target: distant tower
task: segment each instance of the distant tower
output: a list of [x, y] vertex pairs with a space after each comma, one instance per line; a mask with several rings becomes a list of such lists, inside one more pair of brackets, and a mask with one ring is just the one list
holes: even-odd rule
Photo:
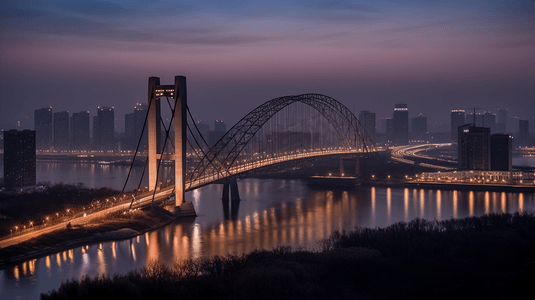
[[90, 116], [89, 111], [82, 111], [78, 113], [73, 113], [72, 117], [72, 121], [73, 143], [72, 149], [80, 151], [86, 151], [90, 150]]
[[[139, 139], [143, 131], [143, 129], [147, 115], [148, 108], [148, 104], [144, 103], [137, 103], [134, 109], [134, 147], [136, 147]], [[139, 151], [146, 151], [148, 146], [148, 138], [147, 131], [145, 130], [141, 141]]]
[[469, 125], [465, 125], [458, 128], [458, 161], [460, 170], [490, 170], [490, 128], [482, 127], [476, 127]]
[[36, 150], [51, 150], [53, 133], [52, 129], [53, 123], [52, 107], [39, 109], [34, 111], [34, 126], [36, 137]]
[[498, 171], [505, 171], [512, 172], [512, 137], [508, 134], [491, 134], [491, 170]]
[[61, 151], [68, 150], [69, 132], [69, 114], [66, 110], [61, 112], [53, 113], [54, 119], [54, 134], [53, 143], [55, 151]]
[[373, 141], [375, 141], [376, 127], [376, 118], [375, 113], [366, 110], [362, 110], [359, 115], [359, 121], [368, 135], [372, 140]]
[[529, 134], [529, 120], [519, 120], [519, 135], [520, 143], [523, 147], [524, 146], [528, 144]]
[[487, 127], [490, 128], [491, 134], [494, 133], [495, 133], [496, 115], [490, 112], [486, 112], [488, 111], [484, 112], [482, 117], [483, 127]]
[[99, 150], [104, 151], [113, 151], [115, 147], [114, 122], [114, 107], [98, 107], [97, 115], [98, 125], [98, 138]]
[[451, 113], [451, 141], [455, 143], [459, 142], [458, 141], [458, 127], [463, 125], [466, 124], [465, 121], [465, 111], [463, 110], [452, 110]]
[[4, 182], [7, 189], [12, 189], [33, 186], [36, 184], [36, 132], [29, 130], [18, 131], [16, 130], [11, 130], [9, 131], [4, 131]]
[[427, 123], [427, 118], [425, 117], [421, 114], [420, 113], [418, 117], [412, 118], [412, 132], [414, 136], [414, 138], [416, 138], [419, 140], [427, 140], [426, 135], [428, 131], [427, 132], [428, 121]]
[[125, 138], [126, 144], [125, 146], [124, 144], [122, 149], [135, 150], [135, 149], [137, 145], [137, 141], [135, 138], [135, 130], [134, 113], [130, 113], [125, 115]]
[[394, 145], [404, 145], [408, 144], [408, 127], [409, 122], [408, 113], [408, 109], [406, 104], [396, 104], [394, 109], [393, 118], [393, 139]]
[[209, 132], [209, 142], [210, 146], [216, 145], [215, 144], [222, 137], [223, 137], [226, 132], [226, 125], [223, 120], [215, 120], [214, 125], [214, 131]]
[[99, 126], [98, 116], [93, 116], [92, 131], [92, 150], [99, 150], [99, 140], [100, 142], [99, 135]]
[[497, 122], [495, 126], [495, 132], [498, 133], [503, 133], [507, 132], [507, 118], [508, 110], [506, 109], [498, 109], [497, 118]]
[[385, 130], [386, 140], [387, 138], [386, 144], [392, 144], [394, 139], [394, 126], [393, 119], [391, 118], [385, 118]]

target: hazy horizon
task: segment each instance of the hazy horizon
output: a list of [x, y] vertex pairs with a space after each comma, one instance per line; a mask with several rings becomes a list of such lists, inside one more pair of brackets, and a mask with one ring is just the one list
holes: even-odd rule
[[407, 103], [411, 119], [421, 113], [428, 118], [430, 130], [438, 123], [449, 124], [450, 110], [481, 107], [480, 112], [507, 108], [510, 115], [525, 119], [535, 117], [535, 18], [535, 1], [440, 2], [390, 1], [217, 1], [87, 1], [75, 2], [54, 0], [45, 2], [23, 1], [8, 1], [0, 5], [0, 127], [15, 126], [19, 120], [22, 128], [33, 129], [33, 114], [35, 109], [52, 106], [55, 113], [66, 110], [71, 113], [88, 110], [95, 116], [97, 106], [114, 106], [117, 132], [124, 131], [124, 114], [132, 112], [134, 104], [147, 102], [147, 77], [158, 76], [163, 84], [172, 84], [175, 75], [187, 76], [189, 106], [195, 118], [203, 120], [213, 126], [213, 119], [224, 119], [228, 128], [257, 106], [276, 97], [309, 93], [325, 94], [340, 101], [357, 114], [362, 110], [375, 111], [378, 128], [382, 118], [391, 116], [395, 103]]

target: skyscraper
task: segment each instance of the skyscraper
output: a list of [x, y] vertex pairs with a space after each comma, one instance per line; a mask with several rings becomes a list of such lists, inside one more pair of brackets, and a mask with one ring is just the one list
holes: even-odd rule
[[496, 115], [490, 112], [487, 111], [483, 113], [482, 118], [483, 127], [487, 127], [490, 128], [491, 135], [493, 133], [495, 133]]
[[122, 148], [130, 150], [135, 150], [137, 146], [137, 141], [135, 138], [135, 128], [134, 117], [134, 113], [130, 113], [125, 115], [125, 144]]
[[421, 114], [418, 115], [420, 116], [413, 118], [412, 119], [412, 132], [417, 133], [427, 133], [427, 127], [428, 123], [427, 121], [427, 117], [425, 117]]
[[73, 113], [72, 117], [73, 147], [71, 147], [75, 150], [82, 151], [86, 151], [90, 150], [90, 116], [89, 111], [82, 111], [78, 113]]
[[507, 132], [507, 118], [508, 110], [506, 109], [498, 109], [497, 118], [495, 128], [495, 132], [498, 133], [503, 133]]
[[413, 118], [412, 119], [412, 130], [411, 139], [415, 139], [419, 141], [426, 141], [427, 139], [427, 124], [428, 126], [427, 118], [425, 117], [421, 114], [418, 115], [420, 116]]
[[50, 150], [52, 145], [53, 131], [52, 122], [53, 118], [52, 113], [52, 107], [39, 109], [34, 111], [34, 125], [36, 141], [36, 150]]
[[528, 144], [529, 136], [529, 120], [519, 120], [519, 129], [518, 134], [519, 132], [520, 145], [524, 146]]
[[359, 117], [359, 121], [370, 138], [375, 142], [376, 126], [376, 120], [375, 113], [365, 110], [364, 110], [360, 112]]
[[512, 137], [508, 134], [491, 134], [491, 146], [490, 150], [491, 154], [491, 170], [498, 171], [512, 171]]
[[98, 107], [97, 115], [98, 129], [97, 127], [98, 135], [98, 150], [103, 151], [113, 151], [115, 147], [114, 122], [114, 107]]
[[148, 139], [147, 130], [143, 131], [144, 125], [148, 110], [148, 104], [144, 103], [138, 103], [134, 109], [134, 139], [135, 143], [134, 147], [136, 147], [138, 140], [143, 132], [143, 137], [142, 137], [139, 150], [142, 151], [146, 151], [148, 148]]
[[226, 132], [226, 125], [223, 120], [215, 120], [214, 125], [214, 131]]
[[61, 151], [68, 150], [69, 132], [69, 114], [66, 110], [62, 112], [58, 112], [53, 114], [54, 118], [54, 135], [53, 140], [54, 150]]
[[99, 129], [98, 124], [99, 126], [98, 116], [93, 116], [92, 131], [92, 150], [99, 150], [99, 141], [100, 143], [99, 134]]
[[408, 144], [408, 129], [409, 127], [408, 109], [406, 104], [396, 104], [394, 109], [393, 116], [393, 139], [394, 145], [403, 145]]
[[460, 170], [490, 170], [490, 128], [484, 127], [476, 127], [469, 125], [458, 127], [458, 161]]
[[452, 110], [451, 113], [451, 141], [455, 143], [459, 142], [458, 141], [458, 127], [463, 125], [466, 124], [465, 121], [465, 111], [463, 110]]
[[36, 184], [36, 132], [29, 130], [18, 131], [16, 130], [11, 130], [9, 131], [4, 131], [4, 182], [7, 189], [11, 189], [32, 186]]

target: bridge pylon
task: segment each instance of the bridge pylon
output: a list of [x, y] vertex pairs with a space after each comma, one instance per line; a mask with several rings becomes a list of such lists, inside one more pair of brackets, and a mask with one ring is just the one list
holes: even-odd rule
[[[175, 76], [175, 81], [174, 85], [160, 85], [160, 77], [149, 77], [148, 94], [148, 148], [149, 190], [153, 191], [157, 189], [159, 168], [160, 162], [163, 159], [175, 161], [175, 199], [176, 207], [186, 208], [194, 211], [191, 203], [185, 203], [186, 152], [187, 108], [187, 96], [186, 77], [182, 76]], [[174, 153], [165, 155], [163, 147], [166, 143], [161, 141], [162, 134], [161, 127], [161, 108], [160, 99], [165, 97], [174, 99], [171, 109], [172, 116], [171, 119], [174, 124]], [[167, 128], [166, 139], [169, 138], [168, 131], [172, 128]]]

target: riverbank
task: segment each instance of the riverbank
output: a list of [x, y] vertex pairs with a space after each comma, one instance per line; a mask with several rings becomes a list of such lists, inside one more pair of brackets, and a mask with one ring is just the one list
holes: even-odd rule
[[113, 240], [117, 240], [128, 239], [168, 224], [176, 220], [176, 215], [160, 207], [156, 207], [151, 210], [137, 210], [129, 212], [119, 212], [107, 215], [106, 217], [95, 220], [88, 223], [83, 226], [74, 226], [36, 237], [26, 242], [0, 249], [0, 270], [26, 261], [80, 246]]
[[140, 270], [121, 275], [105, 276], [64, 282], [58, 290], [41, 295], [41, 299], [77, 299], [114, 298], [126, 295], [135, 299], [356, 299], [528, 299], [532, 298], [531, 284], [535, 278], [535, 215], [531, 213], [515, 213], [436, 221], [417, 219], [408, 223], [402, 222], [383, 228], [357, 228], [354, 232], [342, 233], [334, 232], [329, 238], [320, 242], [321, 250], [314, 252], [282, 247], [270, 251], [260, 250], [247, 254], [177, 262], [174, 266], [166, 266], [155, 262]]
[[360, 185], [369, 186], [389, 187], [402, 188], [435, 189], [448, 190], [479, 191], [511, 192], [518, 193], [526, 192], [527, 193], [535, 193], [535, 186], [514, 185], [496, 184], [476, 184], [454, 183], [419, 182], [390, 181], [362, 181]]

